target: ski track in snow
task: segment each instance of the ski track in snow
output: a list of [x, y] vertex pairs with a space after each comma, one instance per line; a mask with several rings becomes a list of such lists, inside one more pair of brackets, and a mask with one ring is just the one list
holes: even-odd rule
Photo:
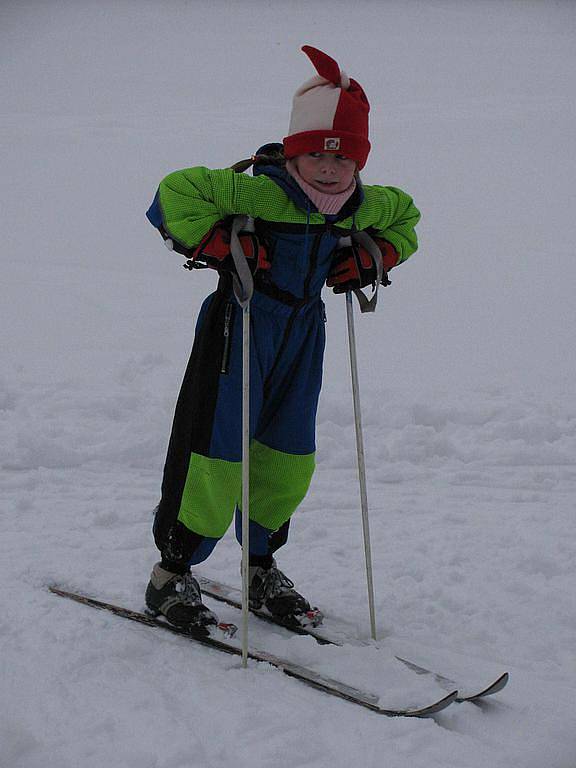
[[[183, 768], [228, 765], [264, 768], [510, 768], [575, 768], [574, 705], [576, 694], [576, 404], [573, 344], [576, 217], [573, 207], [575, 9], [571, 4], [503, 3], [486, 8], [472, 2], [308, 3], [251, 2], [142, 5], [62, 1], [58, 4], [6, 3], [0, 11], [2, 49], [0, 131], [5, 194], [2, 205], [2, 363], [0, 389], [0, 768]], [[456, 705], [431, 720], [385, 719], [306, 687], [262, 663], [242, 671], [239, 660], [57, 598], [46, 590], [52, 582], [140, 610], [155, 551], [150, 533], [173, 410], [200, 300], [214, 285], [214, 274], [187, 275], [143, 218], [160, 177], [179, 166], [228, 164], [284, 133], [292, 92], [312, 73], [297, 47], [307, 41], [333, 53], [365, 87], [372, 101], [372, 153], [364, 178], [407, 188], [423, 211], [420, 252], [395, 273], [375, 316], [358, 318], [357, 326], [379, 642], [334, 649], [251, 622], [252, 643], [380, 695], [382, 706], [420, 704], [442, 695], [433, 679], [415, 676], [394, 660], [394, 652], [430, 645], [437, 670], [479, 684], [506, 669], [512, 674], [508, 688], [482, 705]], [[343, 301], [329, 294], [325, 383], [318, 420], [318, 466], [310, 493], [295, 518], [289, 546], [279, 554], [280, 565], [325, 613], [347, 619], [351, 634], [367, 640], [369, 630]], [[203, 567], [205, 574], [237, 585], [241, 552], [230, 531]], [[222, 619], [239, 621], [235, 610], [216, 604]], [[314, 41], [301, 38], [308, 24], [315, 25]], [[350, 46], [351, 27], [364, 44]]]

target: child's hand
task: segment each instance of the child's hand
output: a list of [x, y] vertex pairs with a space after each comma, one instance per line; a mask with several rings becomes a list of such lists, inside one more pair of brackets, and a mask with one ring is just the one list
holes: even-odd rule
[[[190, 268], [194, 267], [197, 262], [203, 263], [212, 268], [225, 271], [234, 272], [235, 267], [230, 247], [230, 229], [220, 223], [212, 228], [201, 243], [192, 253]], [[239, 239], [252, 274], [260, 270], [268, 270], [272, 267], [265, 248], [255, 233], [240, 232]]]
[[[358, 244], [339, 249], [335, 252], [331, 268], [326, 281], [327, 286], [333, 288], [334, 293], [338, 294], [375, 284], [377, 274], [375, 265], [371, 255], [365, 248]], [[374, 238], [374, 241], [381, 251], [383, 259], [384, 272], [381, 284], [386, 285], [390, 284], [387, 275], [388, 270], [397, 264], [398, 254], [392, 245], [386, 241]]]

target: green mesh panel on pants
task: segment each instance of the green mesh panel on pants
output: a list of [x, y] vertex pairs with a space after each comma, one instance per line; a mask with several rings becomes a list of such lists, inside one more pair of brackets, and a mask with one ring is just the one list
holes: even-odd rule
[[190, 460], [179, 512], [178, 519], [189, 529], [201, 535], [216, 538], [222, 537], [228, 528], [233, 517], [236, 502], [241, 489], [241, 478], [242, 474], [241, 463], [206, 457], [192, 452]]
[[254, 440], [251, 445], [250, 458], [250, 519], [271, 530], [276, 530], [289, 519], [307, 493], [315, 467], [315, 453], [300, 455], [289, 454], [270, 448]]
[[[315, 454], [296, 455], [274, 450], [253, 439], [250, 449], [250, 519], [271, 530], [276, 530], [289, 519], [307, 493], [315, 467]], [[201, 535], [213, 538], [221, 538], [232, 522], [236, 506], [240, 507], [242, 466], [240, 462], [232, 462], [207, 457], [193, 453], [191, 456], [178, 519], [189, 529]]]

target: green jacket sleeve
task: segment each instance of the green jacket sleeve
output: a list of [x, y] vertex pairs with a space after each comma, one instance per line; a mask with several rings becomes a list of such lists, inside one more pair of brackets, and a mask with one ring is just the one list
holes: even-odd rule
[[366, 197], [365, 201], [367, 220], [358, 222], [360, 228], [369, 230], [376, 236], [386, 240], [391, 243], [399, 254], [398, 265], [406, 260], [418, 249], [418, 242], [415, 228], [420, 218], [420, 213], [414, 204], [412, 198], [400, 189], [393, 187], [372, 186], [365, 188]]
[[264, 176], [254, 177], [234, 172], [230, 169], [212, 170], [200, 166], [171, 173], [159, 185], [159, 201], [164, 229], [173, 238], [187, 248], [198, 245], [215, 223], [230, 215], [246, 215], [256, 218], [267, 218], [272, 208], [277, 221], [289, 215], [288, 209], [291, 204], [279, 187]]

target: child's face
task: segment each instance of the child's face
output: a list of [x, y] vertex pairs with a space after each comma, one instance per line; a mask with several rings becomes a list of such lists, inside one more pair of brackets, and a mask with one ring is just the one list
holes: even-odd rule
[[339, 154], [314, 152], [297, 156], [295, 162], [298, 172], [302, 178], [316, 190], [330, 194], [337, 194], [346, 190], [352, 182], [356, 168], [356, 161]]

